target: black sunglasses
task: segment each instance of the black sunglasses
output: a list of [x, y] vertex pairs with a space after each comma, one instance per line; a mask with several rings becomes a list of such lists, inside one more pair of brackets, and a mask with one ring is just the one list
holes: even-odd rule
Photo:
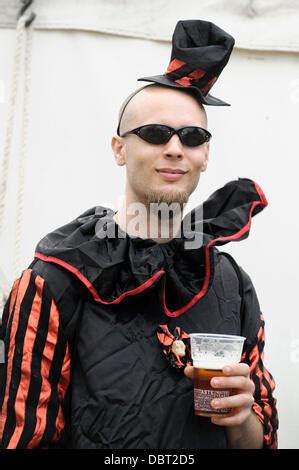
[[205, 129], [200, 127], [192, 126], [184, 127], [176, 129], [165, 125], [159, 124], [148, 124], [123, 133], [120, 137], [124, 137], [130, 134], [135, 134], [145, 141], [152, 144], [158, 145], [167, 143], [174, 134], [178, 134], [179, 138], [183, 145], [190, 147], [194, 147], [199, 146], [209, 141], [212, 136], [210, 132]]

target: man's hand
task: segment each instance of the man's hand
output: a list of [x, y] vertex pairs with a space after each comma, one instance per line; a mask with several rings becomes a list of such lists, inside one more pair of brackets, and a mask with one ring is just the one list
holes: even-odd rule
[[[219, 415], [211, 418], [211, 420], [214, 424], [227, 427], [227, 431], [229, 443], [232, 448], [261, 448], [263, 445], [263, 428], [261, 423], [253, 411], [252, 407], [254, 400], [255, 385], [250, 378], [250, 374], [249, 365], [242, 363], [228, 365], [223, 368], [224, 377], [216, 377], [211, 379], [211, 384], [214, 389], [234, 389], [234, 395], [220, 399], [212, 400], [211, 405], [215, 410], [218, 408], [231, 408], [232, 411], [228, 417]], [[194, 368], [188, 365], [184, 370], [185, 375], [189, 378], [193, 380]]]
[[[215, 424], [223, 426], [240, 426], [249, 418], [254, 400], [254, 396], [255, 386], [250, 377], [249, 365], [242, 363], [228, 365], [223, 368], [224, 377], [218, 377], [212, 378], [210, 383], [213, 388], [222, 390], [227, 389], [234, 389], [235, 394], [231, 396], [212, 400], [211, 407], [215, 409], [230, 408], [232, 409], [232, 416], [228, 417], [219, 415], [219, 417], [212, 417], [211, 421]], [[187, 366], [184, 371], [186, 376], [193, 379], [193, 367]]]

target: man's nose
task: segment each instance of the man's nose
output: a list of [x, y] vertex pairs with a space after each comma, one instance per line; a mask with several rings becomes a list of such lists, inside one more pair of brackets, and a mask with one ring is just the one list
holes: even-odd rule
[[183, 157], [184, 155], [184, 151], [183, 146], [177, 134], [174, 134], [170, 139], [165, 145], [163, 154], [168, 157], [172, 156], [179, 157]]

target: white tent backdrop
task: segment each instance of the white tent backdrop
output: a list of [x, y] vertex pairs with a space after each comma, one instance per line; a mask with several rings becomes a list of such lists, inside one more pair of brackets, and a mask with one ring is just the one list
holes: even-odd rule
[[[116, 166], [110, 146], [111, 137], [115, 131], [119, 106], [126, 95], [143, 83], [135, 81], [138, 77], [163, 73], [169, 63], [171, 34], [178, 19], [201, 18], [215, 22], [235, 36], [237, 45], [227, 66], [212, 93], [231, 103], [231, 108], [207, 108], [210, 128], [213, 135], [208, 171], [203, 174], [199, 186], [190, 199], [189, 208], [200, 203], [215, 190], [230, 180], [240, 177], [252, 178], [263, 188], [270, 205], [253, 220], [251, 233], [247, 241], [225, 245], [223, 249], [232, 253], [254, 281], [266, 321], [267, 333], [266, 364], [276, 379], [280, 422], [279, 443], [281, 448], [299, 448], [299, 407], [298, 403], [299, 333], [297, 290], [299, 283], [297, 252], [291, 243], [299, 232], [295, 189], [298, 185], [299, 42], [299, 1], [216, 1], [188, 2], [188, 12], [184, 11], [184, 3], [176, 0], [143, 2], [133, 1], [70, 0], [34, 1], [31, 8], [37, 15], [31, 27], [32, 47], [25, 32], [19, 34], [20, 69], [13, 80], [12, 72], [16, 48], [16, 13], [21, 3], [14, 0], [0, 0], [0, 172], [2, 167], [12, 92], [17, 89], [11, 142], [4, 216], [4, 231], [0, 237], [0, 267], [9, 284], [32, 260], [35, 246], [41, 237], [55, 228], [66, 223], [90, 207], [101, 204], [116, 208], [123, 192], [125, 169]], [[21, 206], [20, 258], [16, 267], [16, 219], [19, 162], [24, 157], [24, 193]], [[22, 49], [27, 43], [27, 53]]]
[[[214, 22], [233, 34], [236, 38], [237, 47], [258, 50], [299, 51], [298, 13], [299, 7], [299, 0], [200, 0], [188, 0], [188, 4], [180, 0], [153, 0], [145, 2], [137, 0], [35, 0], [33, 8], [38, 14], [35, 23], [35, 28], [46, 29], [60, 29], [93, 31], [125, 36], [167, 41], [171, 38], [173, 26], [178, 19], [190, 19], [199, 18]], [[15, 14], [20, 6], [20, 0], [0, 0], [0, 27], [14, 27], [16, 21]]]

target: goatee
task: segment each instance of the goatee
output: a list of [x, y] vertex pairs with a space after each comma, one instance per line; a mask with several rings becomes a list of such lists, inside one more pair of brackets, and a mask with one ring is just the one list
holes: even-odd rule
[[166, 203], [167, 205], [171, 205], [172, 203], [176, 203], [180, 205], [183, 209], [183, 205], [187, 203], [189, 199], [189, 195], [186, 191], [176, 192], [168, 191], [166, 192], [150, 190], [145, 194], [145, 200], [146, 204], [156, 203], [154, 204]]

